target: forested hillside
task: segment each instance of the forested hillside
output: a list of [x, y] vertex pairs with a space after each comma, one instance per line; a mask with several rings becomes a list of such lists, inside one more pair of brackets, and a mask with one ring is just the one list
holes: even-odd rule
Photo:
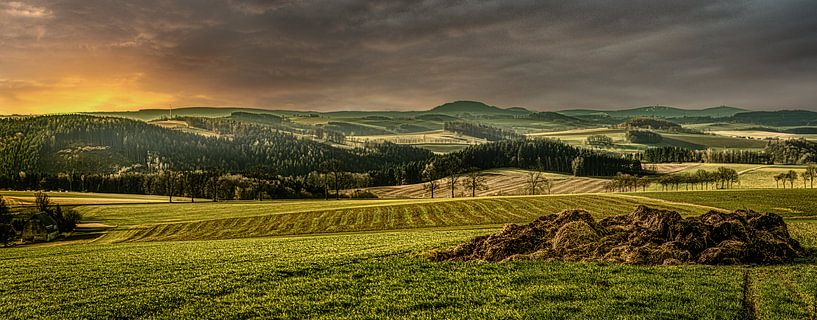
[[[176, 118], [215, 134], [201, 135], [170, 129], [140, 121], [121, 118], [76, 115], [12, 118], [0, 119], [0, 188], [61, 190], [201, 196], [225, 199], [310, 196], [344, 188], [415, 183], [436, 177], [476, 170], [504, 167], [536, 168], [579, 175], [614, 175], [619, 172], [636, 173], [642, 169], [639, 162], [616, 155], [572, 147], [556, 140], [508, 140], [473, 146], [457, 152], [436, 156], [424, 149], [389, 143], [367, 144], [359, 148], [339, 148], [281, 131], [276, 126], [278, 118], [268, 117], [265, 124], [235, 120], [243, 117], [220, 118]], [[430, 174], [424, 170], [431, 164], [438, 169]]]
[[207, 137], [163, 128], [138, 121], [120, 118], [71, 115], [0, 119], [0, 172], [7, 176], [29, 173], [49, 173], [72, 172], [77, 173], [152, 172], [164, 170], [218, 170], [228, 172], [244, 172], [254, 168], [261, 168], [281, 175], [302, 175], [314, 170], [324, 161], [335, 159], [361, 172], [413, 161], [422, 161], [432, 156], [430, 152], [417, 148], [387, 144], [378, 144], [351, 150], [335, 148], [321, 143], [302, 139], [270, 127], [225, 119], [203, 119], [199, 125], [223, 134], [217, 137]]

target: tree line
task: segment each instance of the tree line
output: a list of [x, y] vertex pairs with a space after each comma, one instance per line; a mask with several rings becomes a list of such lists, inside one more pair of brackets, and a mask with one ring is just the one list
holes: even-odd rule
[[778, 174], [773, 177], [776, 183], [776, 187], [781, 187], [786, 188], [786, 183], [789, 183], [791, 189], [795, 188], [795, 184], [798, 180], [799, 177], [803, 182], [803, 188], [814, 188], [814, 179], [817, 178], [817, 165], [811, 163], [803, 172], [799, 173], [794, 170], [789, 170], [785, 172]]
[[638, 154], [638, 158], [644, 162], [655, 163], [690, 162], [725, 163], [764, 164], [805, 164], [817, 162], [817, 142], [801, 139], [769, 141], [763, 150], [746, 150], [734, 149], [716, 150], [712, 149], [702, 150], [696, 150], [680, 147], [670, 146], [651, 148]]
[[715, 150], [710, 148], [705, 150], [694, 150], [686, 148], [673, 146], [666, 146], [646, 149], [638, 155], [642, 161], [652, 163], [669, 163], [692, 162], [719, 163], [765, 164], [772, 164], [772, 158], [766, 153], [762, 151], [726, 149], [722, 150]]
[[618, 174], [605, 184], [605, 190], [610, 192], [615, 191], [623, 192], [640, 190], [644, 191], [654, 183], [659, 184], [663, 190], [678, 190], [682, 187], [687, 190], [699, 188], [699, 190], [714, 189], [725, 189], [732, 188], [734, 184], [739, 182], [739, 173], [733, 169], [725, 167], [720, 167], [715, 171], [708, 171], [701, 168], [695, 172], [689, 172], [656, 176], [642, 176], [620, 173]]
[[519, 134], [512, 130], [503, 129], [483, 124], [466, 122], [444, 122], [444, 130], [484, 139], [490, 141], [513, 140], [524, 139], [523, 135]]

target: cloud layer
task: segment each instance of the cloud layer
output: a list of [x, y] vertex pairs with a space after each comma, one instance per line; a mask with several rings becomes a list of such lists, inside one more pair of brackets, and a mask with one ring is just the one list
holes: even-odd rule
[[119, 1], [115, 0], [31, 1], [0, 3], [0, 113], [51, 112], [126, 109], [172, 105], [221, 105], [320, 110], [341, 109], [420, 109], [459, 99], [481, 100], [500, 106], [524, 106], [541, 110], [579, 107], [612, 108], [657, 104], [698, 107], [726, 104], [747, 107], [817, 108], [817, 20], [812, 17], [817, 8], [815, 1], [456, 1], [427, 1], [165, 0]]

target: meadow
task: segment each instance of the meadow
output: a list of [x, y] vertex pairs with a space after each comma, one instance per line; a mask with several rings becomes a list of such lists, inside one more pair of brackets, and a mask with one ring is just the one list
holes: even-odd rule
[[2, 252], [0, 284], [15, 294], [0, 295], [0, 318], [124, 318], [193, 319], [281, 318], [286, 319], [321, 318], [583, 318], [617, 314], [640, 317], [731, 319], [742, 312], [742, 272], [741, 268], [683, 267], [641, 267], [580, 263], [541, 262], [485, 263], [435, 263], [422, 258], [422, 252], [431, 248], [450, 245], [489, 230], [463, 231], [412, 231], [303, 237], [106, 245], [97, 244], [63, 247], [9, 249]]
[[[94, 241], [69, 241], [0, 249], [0, 293], [0, 318], [152, 318], [156, 319], [323, 318], [432, 318], [436, 319], [529, 318], [609, 318], [716, 319], [800, 319], [817, 317], [817, 285], [812, 281], [817, 274], [817, 215], [813, 190], [777, 190], [666, 192], [433, 199], [365, 200], [287, 200], [157, 204], [89, 205], [76, 207], [85, 217], [84, 222], [108, 225], [107, 233]], [[639, 204], [676, 210], [688, 216], [711, 210], [728, 210], [749, 207], [761, 211], [773, 210], [787, 217], [791, 232], [811, 253], [793, 264], [777, 266], [632, 266], [604, 263], [570, 263], [557, 261], [469, 262], [430, 262], [426, 256], [433, 250], [447, 248], [476, 236], [496, 232], [505, 223], [526, 223], [541, 215], [571, 208], [585, 208], [598, 217], [628, 213]]]

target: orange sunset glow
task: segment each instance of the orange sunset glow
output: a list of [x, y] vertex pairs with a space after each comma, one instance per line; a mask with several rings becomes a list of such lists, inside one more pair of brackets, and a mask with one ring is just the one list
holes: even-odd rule
[[204, 5], [182, 1], [148, 1], [144, 2], [23, 0], [0, 2], [0, 114], [27, 114], [130, 110], [174, 106], [236, 106], [272, 109], [313, 110], [419, 110], [457, 99], [490, 101], [498, 105], [528, 107], [539, 111], [572, 108], [606, 109], [659, 104], [698, 108], [720, 105], [733, 105], [751, 109], [784, 108], [813, 109], [817, 99], [814, 44], [813, 19], [807, 18], [807, 2], [773, 6], [765, 1], [749, 1], [742, 4], [652, 3], [635, 6], [583, 3], [559, 6], [527, 1], [511, 4], [488, 2], [477, 5], [451, 4], [365, 3], [213, 0]]

